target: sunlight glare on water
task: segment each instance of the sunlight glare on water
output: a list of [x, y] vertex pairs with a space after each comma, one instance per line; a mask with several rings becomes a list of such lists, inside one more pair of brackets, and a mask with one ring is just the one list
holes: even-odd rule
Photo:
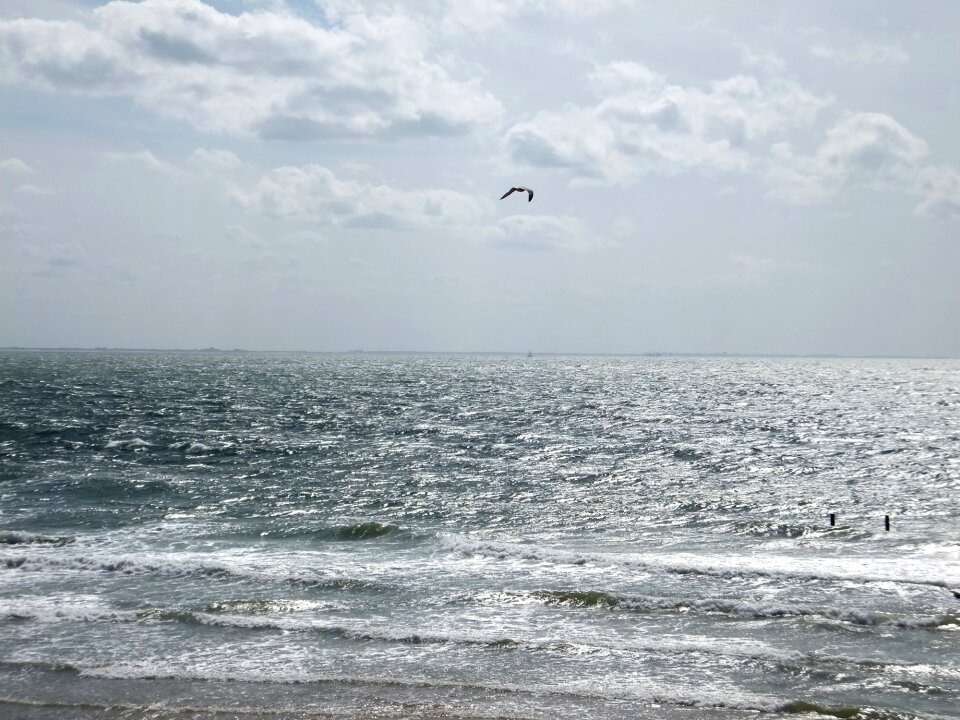
[[360, 712], [386, 716], [730, 718], [814, 714], [864, 718], [955, 717], [960, 701], [960, 366], [956, 361], [712, 358], [70, 353], [8, 352], [0, 357], [0, 713], [16, 717], [94, 717], [122, 703], [129, 717], [188, 717], [225, 711], [251, 717], [281, 707], [295, 715]]

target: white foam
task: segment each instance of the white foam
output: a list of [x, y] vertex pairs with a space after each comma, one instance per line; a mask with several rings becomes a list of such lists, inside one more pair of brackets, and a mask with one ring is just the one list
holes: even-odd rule
[[138, 437], [130, 439], [121, 439], [111, 440], [105, 445], [105, 449], [124, 450], [143, 450], [152, 446], [149, 442]]
[[100, 598], [94, 595], [55, 594], [47, 596], [14, 596], [0, 600], [0, 618], [11, 620], [27, 620], [43, 623], [78, 622], [130, 622], [137, 619], [136, 613], [131, 611], [117, 611]]
[[235, 445], [229, 442], [216, 445], [209, 445], [199, 441], [180, 441], [168, 444], [168, 449], [182, 452], [187, 455], [202, 455], [224, 453], [229, 453], [234, 451]]
[[923, 557], [868, 557], [848, 555], [841, 558], [751, 553], [747, 555], [736, 555], [650, 552], [646, 553], [574, 553], [561, 549], [512, 543], [468, 540], [457, 536], [445, 536], [440, 539], [441, 546], [448, 550], [466, 555], [477, 555], [499, 560], [516, 560], [568, 565], [620, 566], [652, 572], [679, 574], [706, 575], [721, 578], [733, 578], [747, 576], [807, 580], [870, 582], [922, 585], [948, 589], [960, 587], [960, 560], [931, 559]]

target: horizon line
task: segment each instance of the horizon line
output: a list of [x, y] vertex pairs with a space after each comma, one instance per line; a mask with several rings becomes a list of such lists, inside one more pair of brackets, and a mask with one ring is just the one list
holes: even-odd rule
[[960, 356], [948, 355], [876, 354], [850, 354], [817, 352], [809, 353], [743, 352], [737, 351], [637, 351], [615, 352], [577, 351], [461, 350], [368, 350], [359, 348], [346, 350], [267, 349], [221, 348], [212, 346], [199, 348], [161, 348], [157, 347], [57, 346], [42, 347], [22, 346], [0, 346], [0, 352], [74, 352], [157, 353], [260, 354], [372, 355], [484, 355], [531, 356], [630, 357], [720, 357], [765, 358], [830, 359], [885, 359], [952, 360], [960, 359]]

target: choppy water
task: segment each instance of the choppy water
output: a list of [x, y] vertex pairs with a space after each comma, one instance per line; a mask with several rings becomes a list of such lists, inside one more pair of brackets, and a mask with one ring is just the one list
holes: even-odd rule
[[960, 559], [960, 361], [223, 354], [0, 353], [0, 716], [14, 718], [396, 717], [621, 718], [960, 717]]

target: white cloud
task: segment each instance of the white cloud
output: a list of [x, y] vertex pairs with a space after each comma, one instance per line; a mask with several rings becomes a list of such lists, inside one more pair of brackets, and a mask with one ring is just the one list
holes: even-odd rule
[[233, 153], [228, 151], [213, 149], [197, 148], [188, 159], [188, 164], [200, 173], [215, 175], [233, 172], [242, 166], [241, 160]]
[[513, 215], [501, 219], [484, 229], [484, 238], [488, 241], [505, 248], [525, 250], [585, 250], [598, 244], [596, 240], [588, 236], [579, 220], [570, 216]]
[[327, 168], [316, 164], [299, 167], [287, 166], [274, 169], [262, 176], [252, 189], [235, 191], [234, 199], [249, 211], [319, 226], [332, 226], [350, 229], [443, 231], [446, 235], [464, 240], [484, 242], [510, 249], [569, 250], [585, 250], [605, 244], [590, 233], [581, 221], [569, 216], [522, 214], [498, 218], [496, 207], [491, 201], [456, 191], [441, 189], [400, 190], [389, 186], [340, 178]]
[[623, 4], [623, 0], [476, 0], [467, 3], [460, 0], [442, 0], [435, 10], [441, 18], [440, 26], [443, 31], [453, 33], [473, 33], [491, 30], [499, 25], [524, 15], [547, 17], [568, 22], [577, 22], [604, 12], [619, 4]]
[[754, 142], [782, 128], [810, 123], [826, 102], [789, 81], [772, 81], [764, 85], [751, 76], [737, 76], [710, 84], [706, 89], [670, 84], [665, 77], [636, 62], [618, 62], [598, 67], [590, 79], [605, 95], [594, 107], [569, 106], [560, 111], [545, 111], [511, 127], [506, 136], [506, 152], [517, 162], [537, 166], [567, 168], [576, 177], [606, 182], [621, 182], [646, 172], [675, 172], [690, 169], [730, 171], [747, 170], [753, 163], [750, 148]]
[[741, 62], [747, 67], [759, 69], [759, 71], [776, 75], [783, 73], [787, 66], [786, 61], [781, 57], [775, 53], [766, 51], [756, 51], [741, 42], [737, 44], [739, 50]]
[[853, 171], [864, 171], [870, 173], [881, 173], [896, 172], [903, 167], [911, 166], [928, 153], [927, 145], [923, 140], [914, 135], [888, 115], [877, 113], [858, 113], [843, 119], [827, 132], [827, 139], [821, 146], [819, 153], [828, 164], [849, 166]]
[[166, 162], [159, 159], [149, 150], [141, 150], [134, 152], [108, 152], [104, 154], [108, 161], [116, 163], [128, 163], [141, 166], [153, 172], [165, 175], [176, 175], [181, 172], [178, 168]]
[[809, 48], [809, 53], [816, 58], [861, 68], [871, 65], [883, 64], [900, 65], [909, 62], [909, 55], [898, 45], [890, 45], [865, 42], [861, 42], [852, 48], [830, 47], [822, 43], [813, 44]]
[[0, 161], [0, 174], [9, 174], [14, 175], [31, 174], [35, 172], [33, 168], [19, 158], [10, 158]]
[[0, 79], [82, 94], [128, 96], [144, 107], [211, 132], [292, 139], [325, 137], [460, 133], [478, 125], [498, 122], [502, 109], [498, 101], [474, 81], [458, 81], [427, 55], [427, 40], [414, 22], [402, 14], [348, 15], [340, 25], [327, 29], [285, 12], [264, 10], [231, 16], [197, 0], [144, 0], [138, 3], [115, 0], [91, 12], [88, 24], [27, 19], [0, 21]]
[[51, 188], [30, 184], [23, 184], [18, 186], [15, 190], [16, 193], [23, 195], [44, 196], [51, 195], [55, 192]]
[[262, 177], [250, 192], [237, 191], [234, 198], [249, 209], [279, 217], [305, 220], [316, 224], [357, 227], [406, 229], [450, 226], [470, 226], [478, 224], [488, 211], [488, 205], [466, 194], [440, 189], [405, 191], [382, 185], [371, 185], [356, 181], [339, 179], [328, 168], [318, 165], [300, 167], [287, 166], [274, 169]]
[[946, 167], [925, 167], [918, 172], [914, 191], [921, 196], [921, 202], [916, 209], [919, 214], [930, 214], [941, 210], [953, 216], [960, 216], [960, 172], [952, 168]]
[[960, 208], [960, 174], [951, 168], [924, 166], [924, 161], [929, 152], [927, 144], [888, 115], [877, 113], [857, 113], [843, 118], [827, 131], [825, 138], [813, 154], [808, 155], [798, 154], [787, 143], [774, 146], [766, 177], [772, 197], [794, 204], [809, 204], [828, 201], [850, 187], [867, 187], [897, 189], [921, 197], [917, 212], [926, 214], [936, 208]]
[[767, 285], [772, 275], [782, 269], [780, 263], [773, 259], [744, 254], [730, 256], [726, 259], [717, 272], [709, 278], [711, 284], [722, 287], [747, 287], [758, 288]]

